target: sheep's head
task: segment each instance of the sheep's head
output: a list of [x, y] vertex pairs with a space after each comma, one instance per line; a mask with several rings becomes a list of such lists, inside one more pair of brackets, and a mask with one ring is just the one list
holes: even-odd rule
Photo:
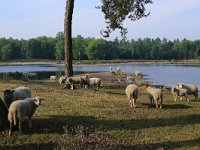
[[3, 98], [4, 102], [7, 104], [8, 108], [13, 101], [14, 99], [14, 92], [15, 90], [11, 88], [6, 88], [3, 90], [1, 91], [4, 92], [3, 96], [4, 100]]
[[37, 106], [41, 105], [41, 101], [45, 99], [43, 98], [41, 98], [37, 96], [37, 98], [36, 96], [33, 100], [34, 102]]

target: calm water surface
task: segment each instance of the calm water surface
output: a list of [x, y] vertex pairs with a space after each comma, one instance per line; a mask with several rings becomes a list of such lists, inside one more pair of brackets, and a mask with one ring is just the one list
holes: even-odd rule
[[[85, 66], [74, 66], [74, 71], [81, 72], [94, 72], [105, 71], [109, 71], [109, 68], [112, 67], [113, 71], [117, 71], [116, 70], [118, 66], [122, 71], [129, 73], [133, 73], [136, 69], [142, 71], [146, 76], [147, 74], [146, 78], [148, 78], [153, 82], [156, 84], [163, 84], [167, 85], [172, 86], [179, 82], [190, 83], [194, 83], [198, 85], [199, 88], [200, 86], [200, 66], [198, 65], [182, 65], [162, 64], [117, 64], [115, 65], [102, 65], [96, 66], [98, 65], [92, 66], [93, 65]], [[17, 71], [20, 72], [63, 72], [64, 68], [63, 66], [55, 66], [35, 65], [25, 65], [23, 66], [0, 66], [0, 73], [11, 72]]]

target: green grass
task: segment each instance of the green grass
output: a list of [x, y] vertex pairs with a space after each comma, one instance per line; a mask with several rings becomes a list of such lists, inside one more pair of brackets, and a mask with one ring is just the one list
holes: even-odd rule
[[33, 129], [28, 129], [28, 122], [24, 122], [23, 127], [23, 134], [19, 135], [18, 131], [15, 131], [11, 137], [8, 137], [8, 128], [6, 128], [4, 134], [0, 134], [0, 149], [84, 149], [154, 149], [158, 148], [171, 149], [200, 149], [200, 102], [194, 101], [192, 96], [190, 96], [191, 102], [189, 105], [186, 101], [177, 100], [179, 101], [174, 102], [171, 93], [167, 91], [164, 91], [164, 102], [163, 109], [156, 110], [155, 106], [149, 107], [145, 91], [145, 87], [140, 87], [139, 99], [137, 101], [137, 108], [135, 109], [129, 107], [128, 101], [124, 92], [125, 88], [124, 86], [116, 87], [109, 86], [103, 87], [98, 91], [84, 89], [82, 90], [77, 87], [75, 91], [64, 89], [60, 89], [58, 82], [37, 81], [33, 82], [15, 81], [0, 81], [0, 89], [9, 86], [11, 87], [26, 86], [30, 87], [34, 96], [38, 95], [45, 98], [42, 106], [38, 107], [32, 119], [33, 125]]

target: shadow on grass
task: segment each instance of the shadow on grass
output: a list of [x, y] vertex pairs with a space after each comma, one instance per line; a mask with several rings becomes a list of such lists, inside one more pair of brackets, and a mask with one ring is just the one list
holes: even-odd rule
[[33, 119], [33, 129], [29, 129], [28, 126], [28, 122], [26, 121], [23, 126], [23, 132], [26, 134], [34, 133], [45, 134], [53, 134], [51, 133], [63, 134], [63, 126], [67, 125], [70, 127], [76, 127], [80, 125], [92, 125], [96, 127], [100, 127], [100, 125], [103, 130], [116, 130], [114, 129], [123, 130], [138, 130], [146, 128], [162, 127], [169, 126], [180, 126], [196, 124], [200, 123], [200, 115], [198, 114], [193, 114], [195, 115], [182, 116], [171, 118], [150, 119], [141, 119], [121, 120], [110, 120], [100, 119], [90, 116], [50, 116], [47, 118], [43, 118], [39, 119], [37, 118]]
[[114, 145], [115, 141], [108, 141], [94, 142], [90, 142], [86, 140], [87, 141], [75, 141], [72, 145], [72, 143], [65, 145], [66, 144], [50, 143], [44, 143], [28, 144], [24, 144], [15, 146], [1, 145], [0, 148], [2, 150], [8, 150], [12, 149], [12, 150], [16, 149], [21, 150], [41, 150], [46, 149], [50, 150], [57, 149], [57, 150], [64, 149], [68, 150], [71, 149], [76, 149], [76, 148], [81, 146], [81, 149], [94, 149], [98, 147], [98, 149], [106, 149], [111, 150], [120, 149], [133, 150], [131, 149], [138, 150], [155, 150], [155, 149], [159, 150], [170, 149], [187, 148], [198, 147], [199, 149], [200, 143], [200, 139], [196, 139], [180, 141], [176, 141], [172, 142], [172, 141], [163, 142], [147, 144], [137, 144], [133, 145], [125, 144], [115, 144]]
[[[82, 126], [86, 127], [87, 129], [92, 127], [92, 132], [99, 131], [104, 132], [110, 130], [138, 130], [146, 128], [158, 127], [173, 126], [180, 126], [196, 124], [200, 123], [200, 115], [190, 115], [186, 116], [182, 116], [173, 118], [151, 119], [147, 119], [117, 120], [108, 120], [100, 119], [90, 116], [50, 116], [47, 118], [33, 118], [33, 129], [28, 129], [28, 121], [24, 127], [24, 131], [23, 129], [24, 134], [57, 134], [64, 135], [64, 130], [63, 126], [67, 126], [70, 134], [79, 127]], [[103, 143], [96, 143], [99, 146], [108, 149], [151, 149], [161, 148], [168, 149], [174, 149], [184, 147], [200, 146], [200, 139], [187, 140], [183, 141], [168, 141], [155, 143], [145, 144], [128, 145], [124, 144], [119, 144], [111, 140], [115, 139], [109, 139], [112, 141], [100, 141]], [[56, 143], [46, 142], [47, 143], [33, 144], [28, 144], [13, 146], [6, 145], [4, 146], [0, 145], [0, 149], [28, 149], [49, 149], [49, 150], [57, 148], [59, 146], [57, 142]], [[87, 139], [85, 141], [87, 144]], [[90, 143], [94, 145], [95, 143]], [[83, 145], [86, 146], [89, 144]]]
[[16, 145], [12, 146], [4, 145], [5, 146], [1, 145], [0, 146], [0, 150], [51, 150], [55, 149], [55, 148], [57, 144], [49, 143], [39, 143], [35, 144], [28, 144]]
[[[168, 104], [163, 104], [162, 107], [162, 109], [189, 109], [193, 107], [191, 106], [190, 106], [182, 104], [172, 104], [166, 105]], [[150, 108], [155, 109], [156, 107], [155, 103], [151, 105], [149, 104], [151, 103], [140, 103], [144, 106]]]

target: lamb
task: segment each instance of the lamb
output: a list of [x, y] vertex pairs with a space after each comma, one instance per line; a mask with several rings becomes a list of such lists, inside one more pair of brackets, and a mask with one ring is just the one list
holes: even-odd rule
[[36, 98], [27, 98], [23, 100], [18, 100], [13, 102], [10, 106], [8, 116], [8, 120], [10, 124], [9, 135], [10, 136], [11, 134], [13, 125], [16, 126], [18, 120], [19, 124], [19, 133], [22, 133], [22, 123], [27, 117], [29, 121], [29, 128], [32, 128], [32, 124], [31, 119], [32, 116], [36, 110], [36, 109], [40, 104], [41, 106], [41, 100], [45, 100], [44, 99], [39, 97], [34, 97]]
[[4, 99], [3, 99], [7, 107], [8, 109], [10, 105], [13, 101], [17, 100], [21, 100], [20, 99], [22, 100], [26, 98], [30, 98], [31, 96], [31, 92], [30, 88], [26, 87], [20, 87], [13, 89], [9, 88], [5, 88], [5, 89], [1, 91], [4, 92]]
[[52, 76], [54, 75], [50, 76], [50, 78], [48, 79], [52, 80], [56, 80], [57, 78], [57, 76]]
[[162, 90], [157, 88], [154, 88], [149, 86], [146, 90], [147, 94], [147, 96], [150, 100], [151, 106], [153, 101], [154, 100], [156, 104], [156, 108], [158, 109], [158, 102], [160, 102], [160, 110], [162, 108], [163, 96]]
[[195, 98], [198, 102], [198, 89], [197, 85], [193, 84], [190, 84], [178, 83], [176, 86], [183, 89], [187, 89], [187, 94], [190, 95], [194, 95]]
[[136, 107], [135, 103], [136, 103], [137, 98], [138, 100], [139, 89], [138, 91], [138, 86], [134, 84], [129, 84], [126, 88], [125, 92], [127, 96], [127, 97], [130, 102], [131, 107]]
[[174, 101], [176, 101], [178, 95], [179, 96], [182, 98], [182, 96], [186, 96], [185, 97], [189, 104], [188, 91], [187, 89], [184, 89], [176, 87], [172, 87], [171, 91], [174, 97]]

